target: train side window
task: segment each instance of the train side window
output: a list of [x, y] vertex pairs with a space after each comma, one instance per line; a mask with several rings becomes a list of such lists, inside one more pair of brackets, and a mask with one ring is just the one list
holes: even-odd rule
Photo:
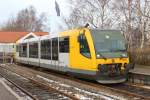
[[59, 38], [59, 52], [64, 53], [69, 53], [69, 37], [63, 37]]
[[20, 45], [19, 46], [19, 57], [27, 57], [27, 43], [25, 43]]
[[53, 38], [52, 41], [52, 60], [58, 60], [58, 38]]
[[32, 58], [38, 58], [38, 43], [30, 43], [29, 46], [29, 57]]
[[79, 45], [80, 49], [80, 53], [84, 56], [90, 58], [91, 57], [90, 52], [89, 46], [85, 35], [84, 34], [80, 34], [78, 37], [78, 41], [80, 46]]
[[41, 43], [41, 59], [51, 59], [51, 41], [49, 40], [42, 40]]

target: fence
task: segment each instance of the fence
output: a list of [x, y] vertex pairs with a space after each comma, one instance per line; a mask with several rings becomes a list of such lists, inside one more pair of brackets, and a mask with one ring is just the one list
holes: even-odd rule
[[12, 62], [14, 55], [15, 45], [12, 43], [0, 43], [0, 63], [8, 63]]
[[12, 63], [14, 58], [14, 54], [12, 53], [8, 53], [0, 52], [0, 63]]

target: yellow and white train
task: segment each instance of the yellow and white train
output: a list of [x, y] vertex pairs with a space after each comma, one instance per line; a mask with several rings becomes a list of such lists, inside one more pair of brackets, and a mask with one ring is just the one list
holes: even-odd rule
[[71, 74], [71, 75], [75, 75], [76, 77], [89, 79], [91, 80], [95, 80], [101, 83], [107, 84], [110, 83], [118, 83], [125, 82], [127, 78], [127, 74], [130, 68], [129, 63], [129, 58], [126, 51], [124, 38], [120, 31], [116, 30], [101, 30], [97, 29], [79, 28], [80, 29], [75, 29], [63, 32], [61, 32], [56, 36], [50, 36], [50, 35], [38, 37], [38, 38], [29, 38], [22, 41], [18, 43], [18, 48], [16, 52], [16, 61], [19, 63], [28, 64], [42, 67]]

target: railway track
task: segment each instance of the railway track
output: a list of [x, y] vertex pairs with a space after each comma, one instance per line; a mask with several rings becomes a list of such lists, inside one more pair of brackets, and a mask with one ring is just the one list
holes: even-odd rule
[[34, 100], [46, 100], [50, 99], [55, 100], [68, 100], [72, 99], [74, 100], [78, 100], [77, 98], [71, 95], [65, 93], [61, 91], [59, 91], [53, 88], [42, 83], [31, 78], [24, 77], [16, 74], [16, 73], [11, 72], [5, 69], [2, 69], [1, 67], [0, 74], [0, 75], [12, 84], [18, 88], [23, 92], [28, 95], [28, 96]]
[[[51, 72], [51, 74], [52, 74], [56, 76], [60, 77], [64, 79], [68, 79], [74, 81], [76, 81], [76, 83], [74, 83], [74, 84], [78, 85], [78, 86], [83, 88], [87, 90], [87, 89], [92, 90], [92, 89], [95, 90], [99, 91], [100, 90], [105, 93], [106, 93], [105, 96], [112, 95], [109, 97], [112, 97], [112, 99], [131, 99], [142, 100], [140, 99], [146, 100], [150, 100], [149, 90], [143, 90], [139, 87], [136, 87], [136, 90], [135, 87], [132, 87], [131, 89], [131, 85], [129, 89], [129, 85], [128, 88], [126, 85], [126, 87], [122, 84], [120, 84], [116, 85], [116, 88], [114, 84], [113, 86], [109, 85], [111, 86], [106, 85], [102, 85], [97, 83], [93, 83], [89, 82], [76, 79], [68, 77], [65, 75], [54, 73]], [[32, 73], [36, 74], [38, 73], [39, 75], [47, 77], [45, 74], [46, 73], [45, 72], [49, 74], [47, 75], [50, 75], [50, 73], [46, 71], [42, 72], [37, 71], [37, 70], [25, 67], [22, 67], [24, 71], [25, 70], [29, 72], [33, 72]], [[117, 98], [117, 96], [121, 96], [121, 98]], [[14, 65], [14, 67], [17, 67], [17, 65]], [[131, 90], [133, 91], [128, 91], [130, 90], [133, 89]], [[73, 85], [73, 84], [72, 82], [71, 84]], [[110, 92], [112, 93], [109, 93]]]
[[[104, 88], [117, 92], [124, 94], [125, 94], [131, 97], [136, 97], [134, 98], [139, 99], [150, 100], [150, 89], [144, 88], [137, 85], [128, 84], [124, 83], [118, 84], [104, 85], [102, 85], [96, 82], [91, 83], [91, 80], [89, 83], [88, 81], [84, 81], [68, 77], [65, 76], [67, 75], [61, 75], [54, 72], [55, 73], [50, 72], [50, 73], [46, 71], [48, 70], [44, 70], [44, 72], [55, 75], [56, 76], [57, 76], [70, 79], [75, 80], [75, 81], [90, 85], [98, 88]], [[38, 70], [42, 71], [40, 68]]]
[[[5, 83], [10, 87], [13, 89], [15, 88], [15, 93], [17, 88], [17, 93], [19, 89], [19, 92], [21, 92], [21, 93], [19, 93], [19, 96], [20, 96], [20, 94], [22, 94], [23, 93], [23, 96], [21, 95], [21, 97], [23, 97], [24, 98], [25, 97], [28, 100], [27, 98], [28, 96], [29, 100], [39, 100], [34, 96], [30, 92], [26, 91], [24, 88], [21, 87], [22, 87], [16, 84], [16, 83], [10, 80], [9, 78], [7, 78], [4, 75], [2, 75], [2, 73], [0, 73], [0, 76], [1, 78], [4, 78]], [[26, 96], [26, 97], [25, 96]]]
[[[68, 86], [67, 84], [59, 84], [56, 82], [52, 82], [52, 85], [51, 82], [53, 80], [48, 80], [47, 78], [43, 77], [41, 76], [43, 75], [35, 74], [33, 71], [34, 75], [31, 75], [30, 71], [29, 70], [25, 73], [23, 73], [20, 71], [22, 73], [19, 73], [17, 72], [18, 68], [15, 70], [11, 70], [13, 69], [12, 65], [10, 69], [5, 66], [6, 67], [2, 66], [4, 67], [0, 67], [0, 73], [3, 73], [5, 71], [11, 72], [12, 73], [12, 72], [18, 76], [20, 77], [21, 76], [23, 78], [30, 77], [32, 78], [26, 78], [29, 80], [33, 83], [37, 84], [43, 87], [43, 84], [46, 89], [49, 88], [50, 85], [51, 87], [62, 92], [61, 94], [63, 94], [70, 99], [77, 100], [81, 99], [86, 100], [107, 100], [111, 99], [112, 100], [116, 100], [115, 98], [108, 95], [103, 94], [99, 93], [92, 92], [92, 93], [88, 91], [79, 89], [80, 88]], [[40, 94], [38, 98], [40, 98], [39, 100], [49, 100], [47, 99], [41, 99], [41, 97], [42, 97], [46, 94], [43, 94], [41, 95]], [[23, 83], [21, 84], [24, 86], [27, 84]], [[8, 73], [8, 75], [12, 76], [14, 75], [10, 75], [10, 73]], [[58, 98], [55, 100], [59, 100]], [[34, 93], [33, 91], [32, 95]], [[48, 81], [46, 82], [43, 81]], [[61, 86], [58, 85], [63, 85]], [[30, 87], [32, 87], [31, 85]], [[60, 99], [62, 100], [62, 98]], [[53, 98], [52, 100], [54, 100]]]

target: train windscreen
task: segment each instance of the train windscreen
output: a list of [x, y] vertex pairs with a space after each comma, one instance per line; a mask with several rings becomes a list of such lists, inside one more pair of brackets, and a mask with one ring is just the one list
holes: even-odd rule
[[[107, 57], [120, 57], [123, 55], [119, 53], [116, 52], [121, 52], [121, 53], [126, 51], [124, 38], [120, 31], [114, 30], [91, 30], [91, 33], [93, 40], [95, 48], [95, 51], [98, 58], [100, 57], [98, 56], [104, 57], [102, 56]], [[128, 55], [124, 53], [123, 56], [124, 56]], [[114, 53], [115, 52], [117, 53]]]

